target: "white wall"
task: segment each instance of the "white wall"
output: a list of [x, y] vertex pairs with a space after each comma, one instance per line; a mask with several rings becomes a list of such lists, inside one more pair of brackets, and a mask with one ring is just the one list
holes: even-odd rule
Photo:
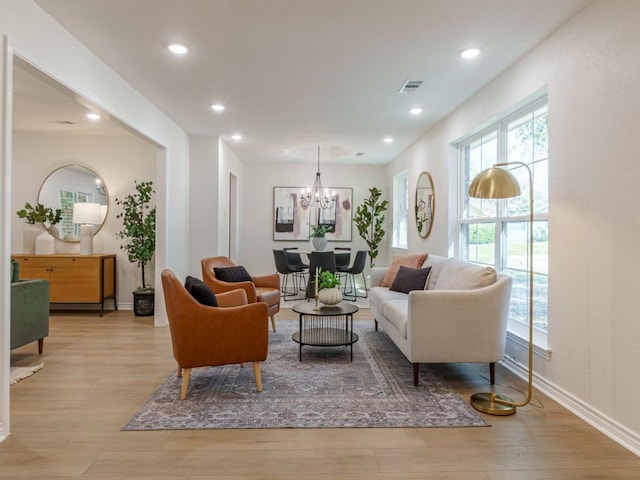
[[[155, 284], [160, 285], [160, 271], [167, 267], [174, 269], [178, 275], [184, 276], [187, 270], [188, 251], [188, 218], [184, 213], [189, 207], [188, 187], [189, 177], [189, 138], [185, 132], [107, 66], [103, 62], [40, 9], [32, 0], [0, 0], [0, 34], [7, 37], [8, 63], [3, 61], [0, 71], [2, 98], [10, 98], [10, 82], [5, 81], [11, 74], [11, 53], [16, 54], [48, 75], [97, 106], [106, 114], [114, 117], [157, 144], [156, 160], [157, 238]], [[3, 383], [0, 404], [1, 425], [0, 440], [10, 432], [8, 409], [9, 388]], [[166, 314], [162, 289], [156, 289], [155, 325], [166, 325]], [[4, 315], [0, 320], [0, 336], [6, 338], [9, 334], [9, 321]], [[11, 118], [7, 115], [0, 118], [0, 132], [11, 131]], [[0, 235], [8, 240], [11, 227], [10, 222], [1, 222]], [[11, 171], [11, 156], [2, 154], [2, 171]], [[1, 189], [7, 194], [12, 194], [14, 187], [5, 175]], [[0, 368], [6, 371], [9, 360], [9, 351], [4, 349], [0, 362]], [[8, 287], [0, 290], [0, 303], [7, 305], [9, 301]], [[3, 135], [2, 147], [10, 146], [10, 140]]]
[[[546, 87], [549, 95], [550, 172], [549, 263], [549, 345], [552, 351], [550, 359], [535, 358], [536, 384], [559, 401], [635, 452], [640, 454], [640, 420], [636, 406], [640, 393], [640, 239], [638, 181], [640, 170], [636, 142], [640, 135], [640, 91], [638, 87], [640, 37], [637, 26], [640, 19], [640, 2], [632, 0], [597, 1], [474, 96], [389, 165], [390, 170], [409, 168], [411, 184], [415, 184], [418, 172], [426, 166], [433, 176], [437, 202], [435, 223], [429, 240], [420, 240], [414, 235], [410, 243], [410, 252], [427, 251], [447, 255], [456, 239], [457, 164], [451, 142], [501, 115], [528, 97]], [[522, 350], [520, 359], [525, 362], [526, 354]]]
[[[230, 179], [230, 175], [234, 175], [237, 179], [237, 190], [239, 194], [237, 201], [237, 209], [238, 217], [236, 220], [236, 224], [242, 225], [247, 217], [241, 214], [243, 201], [242, 197], [244, 173], [245, 169], [243, 164], [227, 144], [220, 138], [219, 145], [219, 153], [220, 159], [218, 185], [218, 227], [217, 248], [216, 255], [221, 255], [228, 256], [229, 248], [229, 230], [230, 226], [229, 211]], [[241, 245], [235, 245], [239, 251], [237, 255], [241, 256]]]
[[[122, 221], [115, 216], [121, 211], [113, 201], [134, 192], [134, 181], [155, 181], [156, 147], [130, 134], [119, 136], [73, 135], [65, 134], [49, 134], [26, 132], [13, 132], [13, 165], [12, 184], [21, 186], [12, 192], [11, 253], [22, 253], [22, 235], [26, 223], [15, 215], [16, 211], [24, 207], [24, 202], [37, 203], [39, 189], [46, 177], [54, 170], [65, 165], [82, 165], [96, 172], [104, 181], [109, 194], [110, 204], [105, 224], [94, 237], [94, 253], [117, 253], [118, 305], [124, 308], [132, 308], [132, 291], [141, 284], [141, 273], [137, 266], [129, 262], [125, 252], [120, 249], [121, 241], [114, 235], [122, 229]], [[145, 271], [148, 283], [154, 279], [154, 269], [152, 264]], [[109, 301], [107, 308], [112, 307]]]
[[219, 174], [219, 156], [218, 137], [208, 136], [191, 136], [190, 207], [188, 212], [183, 213], [189, 217], [190, 232], [189, 239], [190, 254], [189, 259], [189, 274], [201, 278], [201, 271], [200, 260], [205, 257], [213, 256], [218, 248], [219, 214], [218, 208], [219, 194], [218, 178]]
[[[286, 242], [273, 240], [274, 221], [273, 202], [273, 190], [274, 186], [297, 187], [311, 187], [314, 179], [316, 170], [313, 164], [288, 163], [256, 164], [245, 165], [242, 183], [242, 204], [240, 208], [240, 236], [239, 263], [251, 267], [251, 273], [264, 274], [276, 272], [272, 250], [290, 246], [297, 246], [301, 251], [313, 249], [309, 241]], [[391, 181], [385, 173], [384, 167], [321, 164], [322, 184], [328, 188], [335, 187], [353, 187], [353, 212], [369, 194], [368, 188], [375, 186], [383, 190], [383, 198], [390, 199], [390, 189]], [[352, 228], [352, 242], [329, 242], [329, 248], [336, 246], [350, 246], [352, 251], [367, 250], [366, 242], [358, 235], [357, 228]], [[387, 261], [386, 242], [390, 240], [390, 223], [387, 222], [387, 233], [376, 265], [385, 265]], [[387, 216], [390, 220], [390, 210]]]

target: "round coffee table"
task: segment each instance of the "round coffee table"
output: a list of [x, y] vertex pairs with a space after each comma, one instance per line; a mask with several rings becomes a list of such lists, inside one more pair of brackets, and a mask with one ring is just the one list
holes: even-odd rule
[[299, 314], [299, 330], [292, 335], [292, 339], [299, 344], [299, 360], [302, 361], [302, 346], [351, 346], [350, 360], [353, 361], [353, 344], [358, 341], [358, 335], [353, 332], [353, 314], [360, 310], [355, 304], [344, 302], [334, 306], [322, 306], [316, 310], [314, 301], [304, 301], [293, 306], [293, 311]]

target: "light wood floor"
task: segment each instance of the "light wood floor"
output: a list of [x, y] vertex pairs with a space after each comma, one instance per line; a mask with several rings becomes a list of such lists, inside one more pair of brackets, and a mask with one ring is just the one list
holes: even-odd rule
[[[168, 328], [153, 328], [151, 318], [135, 317], [129, 312], [108, 313], [102, 318], [88, 313], [52, 313], [50, 335], [45, 341], [44, 368], [31, 377], [11, 387], [12, 435], [0, 445], [0, 478], [39, 479], [187, 479], [246, 480], [410, 479], [505, 480], [640, 478], [640, 459], [545, 397], [538, 394], [535, 400], [545, 408], [523, 407], [513, 417], [486, 417], [493, 427], [449, 429], [293, 429], [124, 432], [120, 430], [175, 366], [172, 357]], [[463, 396], [489, 388], [485, 366], [459, 365], [438, 367]], [[498, 367], [499, 391], [520, 398], [514, 389], [524, 389], [524, 382]], [[38, 360], [36, 343], [12, 351], [12, 365], [24, 365]], [[277, 315], [280, 321], [296, 317], [288, 310]]]

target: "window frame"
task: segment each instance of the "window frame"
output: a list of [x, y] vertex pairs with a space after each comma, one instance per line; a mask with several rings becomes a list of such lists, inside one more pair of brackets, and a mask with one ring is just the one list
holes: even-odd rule
[[[495, 267], [497, 271], [514, 270], [514, 266], [508, 267], [507, 260], [508, 243], [506, 236], [508, 226], [523, 223], [529, 224], [529, 211], [521, 215], [511, 215], [507, 212], [508, 200], [498, 200], [492, 216], [485, 217], [481, 216], [474, 217], [468, 215], [469, 204], [466, 189], [472, 178], [467, 175], [466, 148], [495, 132], [496, 142], [496, 158], [494, 163], [509, 162], [508, 141], [509, 125], [516, 120], [546, 107], [548, 120], [548, 96], [544, 94], [523, 106], [516, 109], [479, 130], [463, 138], [454, 144], [457, 148], [458, 162], [458, 236], [456, 247], [458, 257], [472, 262]], [[494, 225], [494, 240], [493, 263], [485, 263], [470, 259], [470, 251], [468, 237], [471, 225]], [[510, 336], [528, 338], [528, 325], [509, 316], [508, 329]], [[545, 329], [534, 326], [534, 343], [543, 349], [547, 349], [547, 334], [549, 326], [549, 318], [546, 314]], [[539, 211], [535, 205], [533, 219], [535, 228], [536, 222], [546, 222], [548, 233], [549, 210], [549, 202], [547, 201], [546, 211]], [[545, 161], [548, 175], [550, 161], [549, 148], [549, 131], [547, 122], [547, 141], [546, 156], [541, 159], [536, 159], [534, 150], [531, 166]], [[545, 302], [546, 312], [548, 312], [548, 288]], [[520, 270], [528, 275], [530, 266], [526, 264], [526, 269]], [[548, 263], [549, 244], [548, 239], [546, 243]], [[549, 184], [547, 175], [547, 200], [549, 193]], [[534, 185], [521, 185], [525, 188], [534, 188]], [[548, 286], [548, 264], [545, 271]], [[483, 164], [481, 170], [490, 167]], [[534, 269], [536, 275], [542, 274]], [[512, 304], [514, 294], [512, 290]], [[518, 167], [514, 165], [514, 171]]]

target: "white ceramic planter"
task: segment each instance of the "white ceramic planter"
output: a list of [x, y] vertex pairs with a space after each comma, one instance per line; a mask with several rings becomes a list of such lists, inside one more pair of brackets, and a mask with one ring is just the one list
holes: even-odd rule
[[322, 251], [326, 248], [328, 241], [326, 237], [316, 237], [312, 238], [312, 243], [314, 247], [314, 249], [318, 251]]
[[321, 289], [318, 293], [318, 301], [325, 305], [331, 306], [332, 305], [336, 305], [342, 301], [342, 295], [341, 291], [337, 288], [327, 288]]

